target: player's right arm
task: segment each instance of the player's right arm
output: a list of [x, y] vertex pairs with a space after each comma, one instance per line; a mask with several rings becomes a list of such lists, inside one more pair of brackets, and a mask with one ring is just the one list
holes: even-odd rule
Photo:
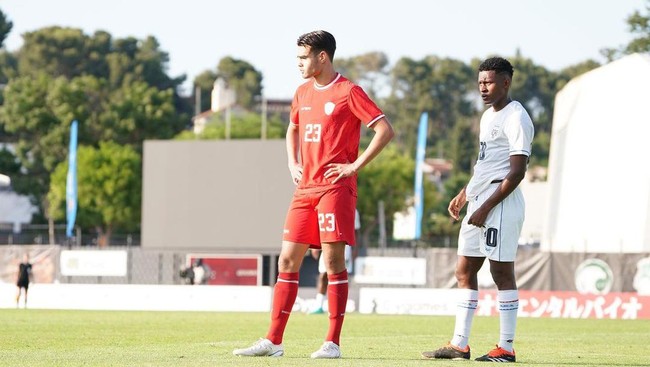
[[466, 198], [466, 187], [463, 187], [459, 193], [451, 200], [448, 207], [448, 211], [450, 215], [453, 219], [458, 220], [459, 218], [461, 209], [463, 208], [467, 201]]
[[286, 147], [287, 151], [288, 165], [293, 182], [296, 186], [298, 184], [302, 177], [303, 168], [299, 160], [299, 128], [297, 124], [290, 123], [287, 130], [286, 137]]

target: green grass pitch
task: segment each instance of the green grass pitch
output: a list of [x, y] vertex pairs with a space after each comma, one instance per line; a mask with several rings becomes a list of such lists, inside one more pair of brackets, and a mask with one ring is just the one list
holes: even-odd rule
[[[152, 312], [69, 311], [8, 309], [0, 310], [0, 366], [453, 366], [484, 365], [480, 362], [423, 360], [419, 352], [441, 346], [449, 340], [453, 327], [453, 317], [362, 315], [354, 312], [347, 315], [342, 337], [343, 360], [310, 360], [309, 355], [321, 345], [327, 326], [327, 316], [295, 313], [291, 316], [284, 340], [285, 356], [280, 358], [255, 358], [235, 357], [230, 352], [235, 348], [247, 346], [265, 334], [270, 316], [264, 313]], [[519, 318], [515, 345], [519, 366], [650, 366], [650, 320], [587, 320]], [[498, 317], [477, 317], [474, 321], [471, 341], [472, 357], [478, 357], [491, 349], [498, 339]]]

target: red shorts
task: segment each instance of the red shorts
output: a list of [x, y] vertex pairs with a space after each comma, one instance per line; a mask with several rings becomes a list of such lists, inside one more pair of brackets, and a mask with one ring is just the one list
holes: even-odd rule
[[327, 191], [315, 193], [304, 193], [296, 191], [289, 207], [285, 222], [283, 240], [292, 242], [308, 244], [313, 248], [321, 248], [321, 243], [344, 242], [350, 245], [355, 245], [355, 219], [356, 197], [348, 187], [339, 187]]

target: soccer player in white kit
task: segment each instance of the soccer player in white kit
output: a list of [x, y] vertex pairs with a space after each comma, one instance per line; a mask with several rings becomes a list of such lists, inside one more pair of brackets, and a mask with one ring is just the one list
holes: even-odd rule
[[522, 105], [510, 98], [508, 92], [512, 81], [513, 67], [506, 59], [494, 57], [485, 60], [479, 65], [478, 84], [483, 103], [492, 106], [483, 113], [480, 123], [480, 147], [479, 154], [471, 180], [450, 203], [448, 209], [451, 216], [458, 221], [461, 209], [468, 203], [467, 213], [462, 222], [459, 236], [458, 255], [456, 270], [460, 298], [457, 307], [454, 336], [447, 345], [434, 351], [421, 353], [427, 358], [456, 359], [470, 359], [470, 349], [468, 342], [472, 322], [478, 301], [478, 287], [477, 274], [487, 256], [489, 260], [491, 274], [498, 289], [497, 298], [500, 315], [500, 338], [496, 347], [476, 361], [516, 362], [513, 346], [518, 306], [518, 294], [514, 270], [514, 263], [525, 210], [523, 195], [518, 187], [525, 174], [531, 150], [534, 128], [530, 117]]

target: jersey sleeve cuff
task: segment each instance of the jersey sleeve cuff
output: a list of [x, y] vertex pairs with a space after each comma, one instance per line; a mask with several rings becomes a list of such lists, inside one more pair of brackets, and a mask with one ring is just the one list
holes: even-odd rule
[[529, 157], [530, 156], [530, 152], [529, 151], [521, 150], [513, 150], [509, 152], [510, 157], [511, 156], [516, 155], [524, 155]]
[[372, 127], [376, 122], [382, 118], [386, 117], [384, 116], [386, 115], [382, 114], [376, 117], [368, 123], [367, 122], [367, 127]]

